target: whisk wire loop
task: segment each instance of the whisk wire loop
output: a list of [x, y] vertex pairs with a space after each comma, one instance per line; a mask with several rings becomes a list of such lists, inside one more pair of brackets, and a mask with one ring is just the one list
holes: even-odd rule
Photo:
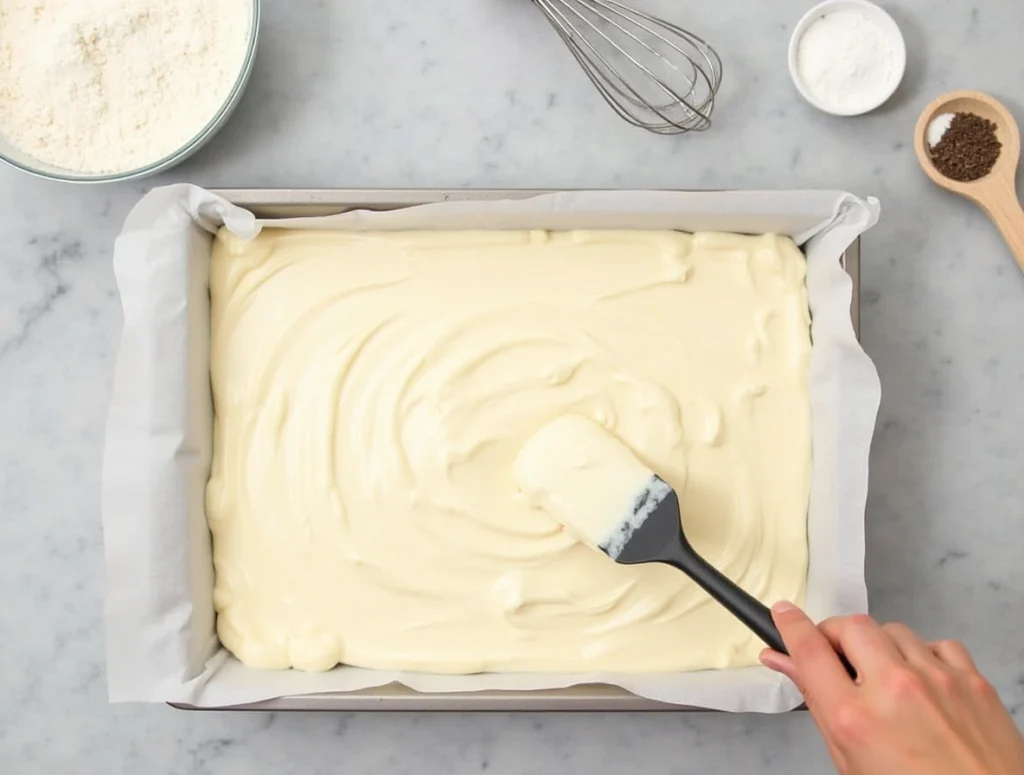
[[534, 0], [602, 96], [618, 115], [633, 125], [661, 134], [674, 134], [708, 129], [722, 75], [722, 60], [707, 42], [682, 27], [626, 5], [618, 0]]

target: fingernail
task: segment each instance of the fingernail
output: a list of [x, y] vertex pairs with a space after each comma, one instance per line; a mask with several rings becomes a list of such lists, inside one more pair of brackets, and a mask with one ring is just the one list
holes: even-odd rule
[[797, 609], [796, 606], [791, 602], [783, 600], [774, 603], [771, 609], [775, 614], [784, 614]]

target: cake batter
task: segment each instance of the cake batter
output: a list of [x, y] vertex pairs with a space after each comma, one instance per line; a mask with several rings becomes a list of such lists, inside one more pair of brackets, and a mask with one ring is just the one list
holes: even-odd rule
[[327, 670], [340, 663], [372, 668], [461, 673], [485, 671], [670, 671], [755, 665], [761, 646], [754, 636], [678, 572], [663, 567], [621, 567], [583, 545], [518, 492], [511, 467], [523, 443], [544, 424], [565, 413], [583, 414], [610, 429], [680, 493], [688, 537], [707, 559], [763, 601], [803, 599], [807, 560], [806, 520], [811, 464], [808, 387], [810, 344], [804, 257], [788, 238], [664, 232], [484, 232], [347, 233], [270, 230], [247, 242], [221, 230], [211, 265], [212, 333], [211, 371], [216, 411], [213, 466], [206, 499], [213, 536], [219, 635], [224, 645], [249, 667]]

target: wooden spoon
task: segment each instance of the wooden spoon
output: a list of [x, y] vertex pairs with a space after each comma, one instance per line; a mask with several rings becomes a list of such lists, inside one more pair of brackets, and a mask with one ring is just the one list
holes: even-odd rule
[[[990, 96], [977, 91], [959, 91], [949, 93], [938, 98], [925, 109], [916, 126], [914, 144], [919, 163], [927, 175], [940, 187], [969, 199], [982, 208], [998, 227], [1020, 266], [1024, 272], [1024, 213], [1016, 193], [1016, 175], [1021, 153], [1021, 142], [1019, 128], [1011, 113], [1002, 103]], [[936, 168], [931, 160], [927, 138], [928, 128], [935, 118], [944, 114], [972, 113], [995, 123], [997, 138], [1002, 144], [1001, 154], [991, 172], [981, 179], [971, 182], [959, 182], [946, 177]]]

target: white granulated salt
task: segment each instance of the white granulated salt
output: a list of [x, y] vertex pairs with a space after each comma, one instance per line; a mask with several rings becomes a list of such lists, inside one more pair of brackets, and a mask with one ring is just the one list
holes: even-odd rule
[[0, 0], [0, 134], [13, 146], [39, 160], [78, 173], [116, 173], [144, 167], [176, 151], [197, 135], [222, 106], [241, 73], [251, 30], [252, 0]]
[[797, 69], [800, 80], [813, 97], [824, 106], [835, 111], [851, 113], [863, 112], [877, 106], [891, 88], [896, 66], [896, 51], [893, 41], [881, 25], [864, 13], [858, 11], [844, 10], [826, 14], [812, 23], [799, 40], [797, 51]]
[[927, 127], [926, 138], [929, 147], [933, 147], [938, 144], [949, 128], [955, 116], [953, 113], [945, 113], [934, 118]]

